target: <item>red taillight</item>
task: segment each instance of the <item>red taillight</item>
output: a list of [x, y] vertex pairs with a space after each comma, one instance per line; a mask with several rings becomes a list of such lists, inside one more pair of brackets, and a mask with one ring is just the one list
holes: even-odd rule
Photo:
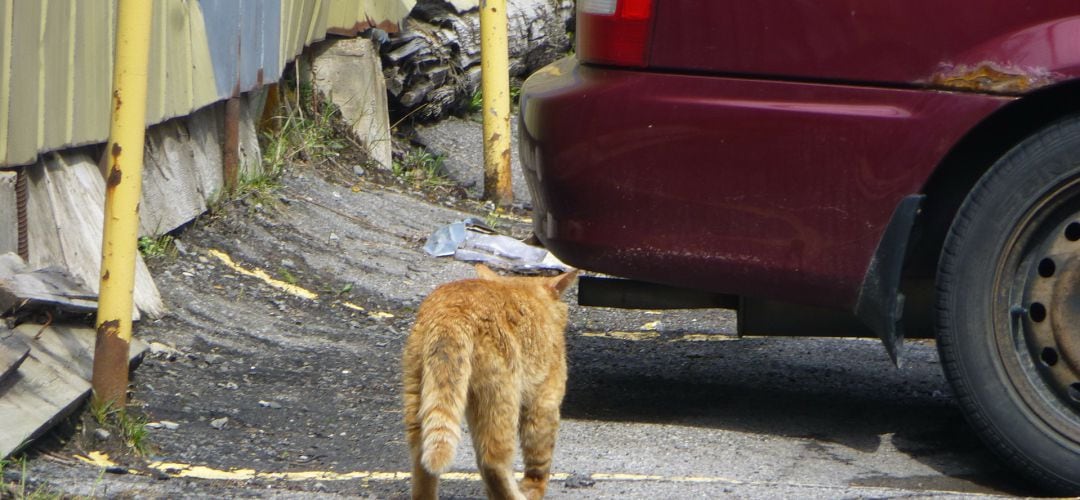
[[592, 63], [642, 67], [647, 66], [647, 53], [651, 24], [653, 0], [578, 0], [577, 21], [577, 55], [580, 60]]

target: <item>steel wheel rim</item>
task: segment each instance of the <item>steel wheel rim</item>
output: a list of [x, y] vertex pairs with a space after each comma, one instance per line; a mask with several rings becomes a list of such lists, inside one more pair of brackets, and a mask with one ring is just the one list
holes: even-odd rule
[[1029, 416], [1080, 446], [1080, 176], [1071, 176], [1044, 193], [1025, 213], [1008, 238], [997, 267], [993, 299], [995, 348], [1013, 393], [1022, 401]]

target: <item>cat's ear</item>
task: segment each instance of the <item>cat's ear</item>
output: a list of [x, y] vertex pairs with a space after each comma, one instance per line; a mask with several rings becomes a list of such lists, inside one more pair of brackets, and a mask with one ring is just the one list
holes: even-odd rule
[[479, 278], [487, 280], [497, 280], [500, 276], [484, 264], [478, 264], [474, 266], [476, 271]]
[[566, 273], [550, 278], [549, 285], [556, 293], [556, 294], [561, 296], [570, 286], [577, 277], [579, 270], [574, 269]]

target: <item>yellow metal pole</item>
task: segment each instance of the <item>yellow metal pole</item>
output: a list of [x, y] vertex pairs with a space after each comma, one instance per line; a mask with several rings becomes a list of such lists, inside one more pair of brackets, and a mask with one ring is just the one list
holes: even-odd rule
[[500, 207], [509, 206], [513, 201], [510, 170], [511, 157], [510, 146], [510, 112], [509, 77], [506, 0], [480, 0], [482, 94], [483, 99], [484, 173], [484, 198], [493, 201]]
[[107, 169], [99, 301], [96, 322], [97, 332], [92, 381], [94, 404], [110, 404], [122, 409], [126, 404], [129, 347], [132, 331], [133, 297], [138, 224], [138, 206], [140, 199], [145, 130], [148, 67], [153, 2], [145, 0], [119, 0], [115, 62], [113, 76], [112, 109], [110, 136], [106, 151]]

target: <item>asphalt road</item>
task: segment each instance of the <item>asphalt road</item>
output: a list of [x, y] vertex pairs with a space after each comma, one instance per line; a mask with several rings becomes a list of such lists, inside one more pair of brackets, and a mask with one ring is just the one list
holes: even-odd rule
[[[408, 494], [408, 462], [400, 416], [399, 354], [418, 302], [438, 283], [473, 275], [469, 264], [429, 257], [420, 249], [429, 232], [471, 214], [370, 182], [341, 184], [308, 169], [287, 173], [282, 190], [270, 197], [234, 203], [180, 233], [178, 256], [150, 263], [171, 312], [166, 318], [137, 324], [136, 334], [157, 348], [133, 374], [134, 402], [160, 427], [149, 431], [154, 450], [147, 460], [113, 456], [115, 474], [81, 460], [97, 450], [93, 439], [77, 433], [31, 457], [25, 471], [8, 468], [6, 477], [57, 492], [108, 496], [171, 497], [401, 498]], [[948, 390], [932, 342], [909, 343], [905, 368], [895, 369], [876, 340], [837, 338], [734, 338], [734, 314], [717, 310], [661, 312], [574, 307], [568, 332], [570, 377], [554, 466], [550, 498], [782, 498], [1027, 496], [1038, 493], [1001, 468], [967, 428]], [[462, 446], [442, 489], [446, 499], [483, 497], [468, 444]], [[520, 237], [530, 230], [526, 220], [502, 220], [499, 230]]]

